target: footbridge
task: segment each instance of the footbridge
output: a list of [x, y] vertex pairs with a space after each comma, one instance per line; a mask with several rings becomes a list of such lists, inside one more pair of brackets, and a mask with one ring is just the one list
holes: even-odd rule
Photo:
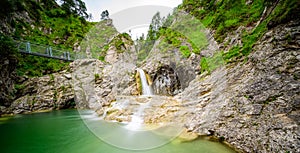
[[53, 46], [37, 44], [27, 41], [14, 40], [16, 41], [18, 47], [18, 51], [23, 54], [27, 54], [37, 56], [48, 58], [56, 59], [60, 60], [67, 61], [71, 62], [77, 59], [82, 59], [87, 58], [86, 54], [85, 54], [81, 52], [76, 52], [68, 50], [65, 50], [59, 49]]

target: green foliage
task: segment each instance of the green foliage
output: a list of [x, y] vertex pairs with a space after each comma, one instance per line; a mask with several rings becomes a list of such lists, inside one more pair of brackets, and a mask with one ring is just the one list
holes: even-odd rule
[[125, 33], [121, 33], [123, 34], [120, 34], [115, 37], [114, 38], [110, 43], [110, 45], [112, 45], [116, 47], [118, 53], [120, 53], [124, 52], [126, 48], [125, 44], [133, 45], [131, 44], [133, 44], [133, 40], [132, 42], [130, 35], [129, 37], [129, 34]]
[[[43, 1], [34, 1], [18, 0], [12, 1], [8, 0], [0, 1], [0, 4], [7, 4], [6, 12], [1, 12], [0, 16], [1, 20], [8, 16], [10, 23], [14, 29], [14, 33], [9, 34], [16, 39], [20, 39], [29, 41], [38, 44], [42, 44], [51, 46], [57, 48], [61, 50], [67, 50], [72, 52], [74, 44], [80, 42], [83, 38], [85, 34], [94, 24], [86, 22], [78, 13], [74, 12], [67, 14], [66, 11], [53, 0]], [[17, 74], [21, 76], [23, 75], [27, 75], [31, 77], [40, 76], [59, 71], [66, 67], [68, 64], [61, 61], [50, 59], [25, 55], [26, 56], [19, 56], [18, 59]], [[24, 14], [24, 11], [28, 13], [30, 20], [37, 21], [29, 23], [27, 19], [26, 20], [22, 20], [14, 18], [9, 18], [13, 12], [18, 12]], [[4, 41], [3, 49], [8, 52], [15, 52], [18, 47], [8, 47], [12, 45], [5, 44], [7, 41]], [[82, 2], [78, 2], [82, 0], [77, 0], [75, 5], [82, 5], [81, 7], [84, 7]], [[4, 47], [13, 48], [10, 50]], [[79, 7], [77, 9], [81, 8]]]
[[199, 54], [201, 50], [207, 46], [208, 45], [208, 41], [207, 40], [206, 35], [204, 32], [205, 28], [201, 22], [197, 19], [196, 19], [189, 15], [177, 15], [176, 18], [176, 20], [171, 27], [172, 30], [177, 32], [181, 34], [181, 37], [185, 37], [192, 46], [193, 50], [194, 53]]
[[170, 44], [175, 47], [178, 48], [180, 47], [181, 43], [181, 42], [180, 38], [183, 37], [179, 32], [175, 31], [170, 28], [165, 28], [167, 29], [161, 29], [160, 31], [160, 35], [164, 37], [164, 41], [165, 41], [169, 44]]
[[168, 14], [167, 17], [162, 19], [162, 27], [165, 27], [166, 28], [171, 26], [174, 19], [174, 16], [170, 14]]
[[[88, 33], [85, 36], [85, 40], [84, 38], [80, 45], [83, 51], [88, 49], [92, 53], [92, 57], [100, 59], [104, 59], [105, 56], [110, 46], [108, 45], [113, 41], [114, 37], [118, 34], [118, 32], [110, 23], [113, 21], [111, 20], [103, 20], [95, 25], [94, 27], [90, 28]], [[120, 48], [121, 46], [121, 44], [117, 44], [119, 45]]]
[[215, 54], [211, 57], [202, 57], [200, 63], [201, 71], [202, 73], [206, 71], [209, 73], [221, 66], [225, 64], [224, 59], [223, 61], [223, 56], [221, 52]]
[[53, 74], [50, 74], [50, 81], [54, 81], [55, 78]]
[[149, 27], [148, 35], [147, 36], [147, 40], [157, 40], [155, 39], [159, 38], [159, 30], [162, 26], [162, 21], [160, 15], [160, 14], [158, 11], [153, 17], [151, 23]]
[[224, 142], [225, 141], [225, 137], [221, 136], [219, 138], [219, 142]]
[[60, 88], [61, 90], [61, 91], [65, 92], [67, 89], [63, 84]]
[[[247, 27], [252, 26], [253, 28], [257, 22], [261, 19], [264, 9], [267, 8], [267, 12], [266, 16], [263, 16], [262, 21], [255, 29], [249, 32], [244, 31], [242, 37], [242, 42], [243, 46], [240, 47], [236, 46], [232, 47], [229, 51], [223, 54], [224, 59], [227, 63], [229, 62], [233, 62], [240, 58], [244, 59], [251, 53], [252, 49], [255, 44], [263, 35], [268, 29], [282, 23], [286, 23], [291, 20], [297, 18], [300, 11], [300, 1], [296, 0], [284, 0], [280, 1], [264, 0], [260, 0], [254, 1], [250, 4], [246, 4], [246, 0], [221, 0], [223, 1], [212, 0], [214, 1], [206, 0], [197, 1], [193, 0], [184, 0], [180, 8], [188, 12], [193, 16], [200, 20], [205, 26], [210, 28], [216, 30], [214, 37], [219, 43], [223, 42], [224, 38], [226, 37], [227, 33], [237, 29], [239, 26], [243, 26]], [[205, 67], [205, 60], [203, 60], [203, 66]]]
[[236, 46], [232, 47], [228, 52], [224, 53], [223, 52], [223, 57], [226, 62], [228, 63], [232, 62], [234, 57], [237, 58], [235, 57], [239, 57], [241, 56], [240, 51], [241, 48]]
[[243, 46], [241, 52], [243, 56], [247, 56], [252, 50], [253, 45], [260, 39], [267, 30], [266, 23], [267, 22], [264, 22], [260, 24], [253, 32], [249, 34], [247, 33], [243, 35], [242, 40]]
[[[196, 5], [196, 1], [190, 2], [192, 1], [184, 0], [183, 3], [182, 8], [187, 11], [191, 11], [191, 14], [200, 20], [201, 20], [204, 25], [211, 28], [216, 29], [215, 37], [218, 42], [222, 42], [225, 37], [225, 34], [230, 31], [234, 30], [238, 27], [242, 25], [246, 26], [255, 22], [259, 20], [261, 14], [264, 9], [264, 0], [260, 0], [254, 1], [247, 6], [245, 0], [230, 0], [214, 1], [204, 0], [197, 4]], [[197, 8], [201, 8], [202, 7], [201, 11]]]
[[105, 61], [105, 56], [99, 56], [99, 58], [98, 59], [103, 62]]
[[46, 58], [34, 56], [32, 55], [27, 55], [20, 58], [19, 57], [19, 62], [17, 68], [17, 74], [20, 76], [26, 75], [30, 77], [41, 76], [48, 74], [57, 72], [67, 67], [69, 63], [53, 59]]
[[166, 27], [169, 24], [170, 20], [168, 19], [161, 19], [160, 14], [160, 12], [157, 12], [152, 18], [146, 38], [142, 38], [145, 36], [142, 36], [138, 41], [139, 46], [140, 46], [139, 50], [143, 50], [144, 51], [139, 51], [138, 58], [140, 60], [145, 59], [151, 50], [155, 42], [160, 36], [160, 29], [162, 28], [163, 22], [164, 21], [166, 21], [165, 24]]
[[138, 61], [143, 61], [145, 59], [147, 59], [145, 58], [149, 55], [148, 54], [145, 50], [139, 50], [138, 55]]
[[54, 89], [53, 98], [54, 104], [57, 100], [58, 96], [58, 92], [59, 91], [55, 90]]
[[181, 54], [182, 52], [183, 57], [188, 58], [191, 54], [190, 50], [188, 46], [181, 46], [180, 49]]
[[101, 77], [100, 76], [99, 74], [94, 74], [95, 80], [97, 80]]
[[[142, 44], [142, 47], [138, 49], [140, 50], [138, 54], [140, 60], [145, 59], [152, 48], [156, 40], [160, 39], [161, 40], [157, 47], [162, 51], [160, 52], [166, 52], [178, 48], [182, 54], [185, 58], [189, 57], [192, 52], [196, 54], [200, 54], [200, 51], [208, 45], [208, 41], [204, 32], [204, 27], [200, 21], [175, 9], [172, 15], [168, 15], [167, 18], [160, 19], [159, 14], [155, 14], [152, 20], [152, 24], [150, 25], [147, 37], [145, 41], [137, 40], [139, 41], [138, 45]], [[184, 44], [186, 46], [181, 46]]]
[[0, 33], [0, 58], [6, 57], [10, 55], [16, 55], [17, 51], [16, 46], [12, 39], [11, 38]]
[[228, 63], [233, 62], [237, 59], [243, 57], [245, 57], [251, 53], [253, 45], [257, 42], [262, 35], [267, 31], [266, 24], [266, 22], [262, 22], [253, 32], [250, 33], [244, 32], [242, 39], [243, 46], [241, 47], [235, 46], [231, 48], [228, 52], [224, 53], [223, 54], [224, 60]]
[[17, 91], [23, 90], [25, 87], [25, 85], [23, 84], [14, 84], [14, 89]]
[[[270, 16], [270, 20], [268, 24], [268, 27], [273, 27], [279, 24], [286, 23], [291, 20], [299, 18], [300, 8], [300, 1], [298, 0], [281, 0], [283, 1], [279, 1], [279, 3]], [[272, 5], [272, 1], [268, 3], [271, 3]]]
[[203, 57], [202, 56], [200, 63], [201, 71], [202, 73], [206, 71], [209, 71], [209, 66], [207, 60], [207, 58]]
[[80, 0], [60, 0], [62, 3], [61, 8], [68, 14], [66, 15], [70, 15], [75, 14], [81, 17], [83, 17], [87, 19], [89, 17], [86, 11], [87, 11], [86, 7], [84, 2]]
[[233, 27], [237, 27], [239, 24], [239, 19], [229, 19], [231, 20], [226, 20], [225, 23], [225, 27], [228, 28]]

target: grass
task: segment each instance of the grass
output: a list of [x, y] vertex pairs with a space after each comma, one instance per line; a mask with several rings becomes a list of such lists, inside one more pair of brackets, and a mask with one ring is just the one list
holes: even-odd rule
[[[271, 11], [273, 6], [276, 6], [271, 14], [267, 14], [263, 21], [253, 30], [249, 32], [244, 31], [242, 35], [242, 42], [243, 46], [239, 47], [234, 45], [228, 52], [223, 53], [224, 60], [228, 63], [237, 61], [240, 59], [246, 59], [248, 55], [252, 52], [254, 46], [268, 29], [273, 27], [282, 23], [286, 23], [292, 19], [296, 19], [300, 11], [300, 1], [296, 0], [285, 0], [279, 1], [278, 5], [276, 5], [275, 1], [264, 0], [260, 0], [254, 1], [250, 4], [246, 4], [246, 0], [230, 0], [214, 1], [204, 0], [200, 1], [194, 0], [184, 0], [182, 5], [179, 8], [191, 13], [190, 14], [194, 17], [201, 21], [206, 28], [214, 29], [215, 33], [214, 35], [215, 39], [218, 43], [222, 43], [227, 34], [235, 30], [240, 26], [249, 27], [255, 27], [257, 22], [259, 21], [265, 8], [269, 8], [267, 9]], [[208, 59], [203, 59], [202, 63], [201, 63], [204, 67], [204, 69], [208, 69], [206, 63]]]
[[19, 62], [17, 66], [17, 73], [19, 76], [23, 76], [25, 75], [30, 77], [41, 76], [48, 74], [54, 73], [66, 68], [67, 67], [69, 63], [53, 59], [46, 58], [34, 56], [32, 55], [26, 55], [21, 58], [19, 58]]
[[191, 54], [190, 50], [188, 46], [181, 46], [180, 48], [180, 52], [181, 52], [183, 57], [188, 58]]
[[201, 74], [202, 73], [206, 71], [209, 73], [210, 73], [214, 70], [225, 64], [225, 60], [224, 62], [222, 52], [219, 52], [215, 54], [211, 57], [202, 57], [200, 61], [201, 70]]
[[100, 76], [99, 74], [94, 74], [95, 80], [97, 80], [101, 77]]
[[[259, 20], [261, 14], [264, 8], [264, 0], [260, 0], [254, 1], [250, 5], [246, 5], [245, 0], [227, 0], [219, 1], [215, 2], [206, 0], [201, 1], [200, 3], [195, 0], [191, 0], [187, 1], [183, 1], [182, 9], [192, 12], [191, 14], [203, 23], [205, 27], [211, 28], [216, 30], [215, 38], [220, 44], [224, 39], [228, 32], [235, 30], [240, 26], [246, 26], [250, 25], [254, 22]], [[198, 10], [202, 7], [201, 11]]]
[[187, 14], [183, 14], [185, 15], [180, 15], [178, 16], [176, 21], [171, 27], [172, 30], [178, 32], [176, 33], [180, 33], [181, 36], [186, 38], [191, 45], [192, 43], [193, 51], [194, 53], [199, 54], [201, 49], [205, 48], [208, 44], [207, 37], [206, 39], [206, 35], [204, 32], [205, 28], [203, 24], [197, 19]]
[[138, 53], [138, 61], [143, 61], [145, 59], [147, 59], [145, 58], [149, 55], [148, 54], [145, 50], [140, 50]]
[[98, 23], [87, 32], [84, 39], [83, 40], [80, 44], [82, 50], [89, 50], [94, 58], [98, 58], [102, 56], [104, 57], [105, 56], [107, 51], [109, 48], [109, 44], [112, 39], [114, 39], [114, 36], [118, 33], [116, 29], [108, 23], [113, 22], [110, 20], [104, 20]]

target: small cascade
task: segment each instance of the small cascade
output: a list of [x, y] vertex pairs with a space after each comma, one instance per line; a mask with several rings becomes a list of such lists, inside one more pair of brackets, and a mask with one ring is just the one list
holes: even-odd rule
[[[148, 101], [147, 103], [143, 103], [138, 107], [136, 113], [135, 111], [131, 117], [131, 120], [126, 127], [127, 129], [134, 130], [138, 130], [142, 129], [142, 127], [144, 120], [143, 118], [144, 114], [144, 110], [149, 107], [150, 107], [150, 103]], [[143, 95], [149, 96], [153, 95], [152, 89], [151, 86], [149, 86], [145, 73], [142, 69], [137, 69], [137, 70], [139, 73], [142, 85], [142, 91]]]
[[142, 129], [142, 126], [144, 122], [143, 116], [144, 118], [144, 110], [149, 107], [149, 103], [142, 103], [144, 104], [140, 104], [140, 108], [139, 106], [137, 110], [131, 117], [131, 121], [127, 124], [126, 128], [130, 130], [137, 131]]
[[153, 95], [152, 89], [151, 86], [149, 86], [145, 73], [143, 70], [138, 68], [137, 70], [139, 73], [142, 85], [142, 91], [143, 95]]

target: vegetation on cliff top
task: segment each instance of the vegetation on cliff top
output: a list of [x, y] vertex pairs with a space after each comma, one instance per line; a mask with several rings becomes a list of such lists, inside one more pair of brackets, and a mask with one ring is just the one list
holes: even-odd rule
[[139, 51], [139, 60], [145, 59], [156, 41], [159, 41], [157, 47], [160, 51], [165, 53], [178, 49], [180, 52], [183, 58], [188, 58], [192, 53], [199, 54], [201, 49], [205, 48], [208, 44], [204, 31], [204, 26], [199, 21], [188, 14], [180, 11], [176, 8], [173, 13], [168, 15], [165, 19], [165, 17], [161, 18], [159, 12], [154, 15], [151, 23], [149, 29], [148, 34], [146, 38], [141, 37], [138, 42], [141, 47]]
[[244, 30], [242, 37], [242, 46], [234, 46], [227, 52], [223, 54], [223, 59], [227, 62], [232, 62], [245, 57], [251, 52], [253, 46], [262, 36], [268, 29], [280, 24], [285, 23], [293, 19], [296, 19], [298, 14], [300, 13], [300, 2], [297, 0], [281, 0], [283, 1], [275, 0], [259, 0], [255, 1], [237, 0], [223, 0], [219, 1], [213, 0], [214, 1], [206, 0], [199, 1], [193, 0], [184, 0], [182, 5], [178, 8], [185, 10], [198, 19], [207, 27], [211, 29], [215, 30], [215, 39], [220, 43], [224, 43], [224, 39], [229, 32], [236, 30], [239, 26], [250, 27], [254, 27], [249, 31]]
[[[58, 5], [54, 0], [45, 0], [35, 1], [17, 0], [13, 1], [7, 0], [2, 0], [0, 6], [7, 6], [1, 10], [0, 17], [3, 22], [1, 24], [1, 31], [2, 35], [7, 35], [14, 38], [16, 40], [25, 40], [37, 44], [47, 45], [65, 50], [72, 51], [74, 47], [78, 46], [79, 42], [83, 39], [85, 34], [95, 23], [91, 23], [86, 21], [88, 17], [84, 3], [80, 0], [73, 1], [67, 0], [62, 0], [62, 6]], [[67, 63], [56, 60], [27, 55], [25, 56], [19, 56], [17, 70], [19, 76], [23, 76], [26, 75], [30, 77], [35, 76], [40, 76], [58, 71], [65, 67]], [[15, 53], [10, 52], [11, 54]]]
[[[300, 12], [300, 1], [296, 0], [258, 0], [254, 1], [240, 0], [184, 0], [182, 4], [175, 9], [173, 13], [165, 18], [161, 18], [159, 13], [157, 13], [153, 16], [146, 39], [142, 37], [137, 41], [140, 48], [139, 54], [139, 60], [145, 59], [152, 48], [155, 42], [159, 40], [158, 44], [158, 48], [162, 52], [166, 52], [172, 50], [179, 50], [184, 58], [188, 58], [192, 53], [199, 54], [208, 44], [206, 36], [203, 31], [203, 29], [207, 28], [211, 30], [216, 41], [220, 44], [224, 44], [225, 51], [222, 50], [211, 57], [202, 57], [201, 62], [200, 60], [201, 71], [212, 71], [222, 64], [240, 61], [247, 60], [247, 56], [251, 53], [255, 44], [263, 35], [269, 29], [277, 25], [286, 23], [293, 19], [297, 19], [297, 16]], [[231, 40], [224, 40], [227, 36], [239, 28], [239, 27], [243, 27], [240, 34], [242, 45], [227, 46]], [[184, 11], [187, 14], [189, 19], [182, 17]], [[219, 59], [223, 62], [218, 62]]]

